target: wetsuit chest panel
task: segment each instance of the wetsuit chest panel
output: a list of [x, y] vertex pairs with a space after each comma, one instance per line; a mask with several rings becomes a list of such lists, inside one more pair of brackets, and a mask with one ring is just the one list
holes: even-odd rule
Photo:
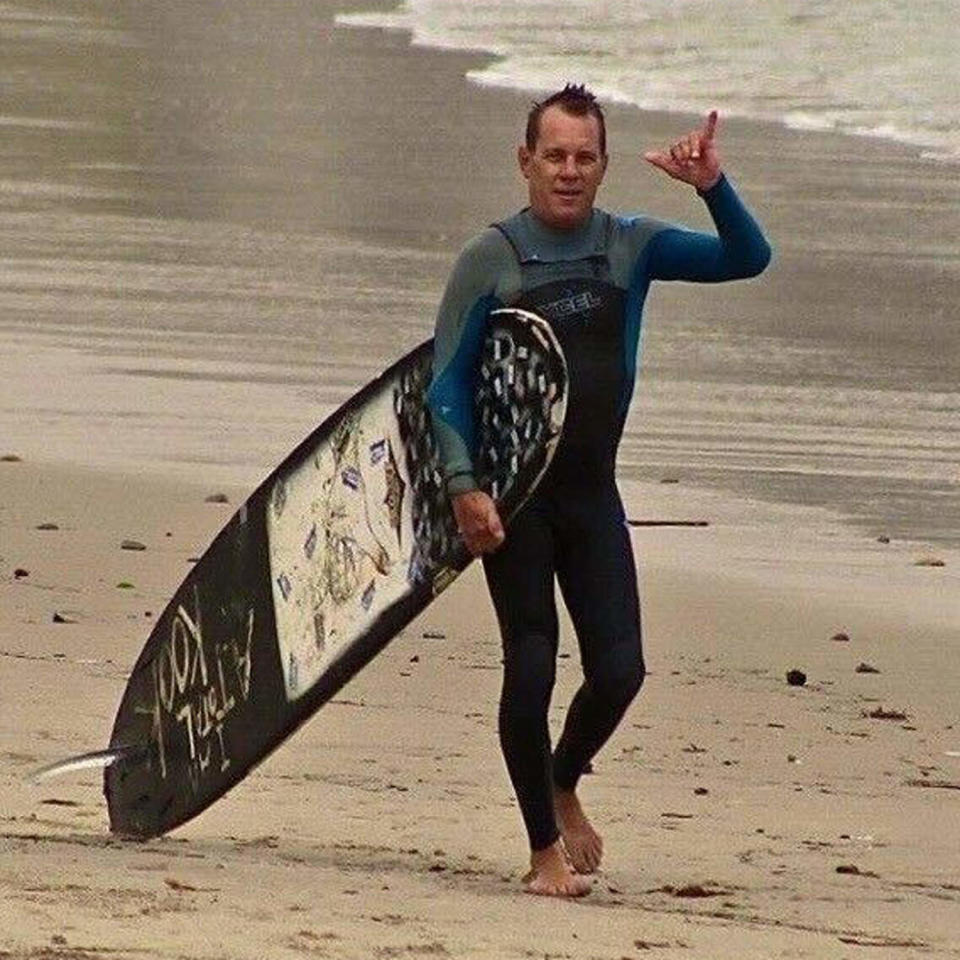
[[[590, 276], [573, 276], [536, 285], [523, 291], [513, 305], [536, 312], [550, 323], [565, 353], [570, 376], [570, 393], [563, 438], [555, 460], [554, 473], [562, 473], [569, 469], [580, 476], [586, 468], [612, 473], [617, 448], [623, 425], [622, 399], [625, 386], [625, 334], [624, 313], [627, 292], [606, 281]], [[525, 275], [537, 264], [523, 264], [522, 269]]]

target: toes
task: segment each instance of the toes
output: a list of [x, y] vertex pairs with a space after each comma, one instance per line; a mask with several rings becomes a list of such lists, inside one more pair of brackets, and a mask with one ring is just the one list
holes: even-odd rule
[[527, 892], [534, 895], [561, 897], [583, 897], [591, 891], [592, 885], [588, 879], [578, 874], [572, 874], [564, 880], [556, 882], [550, 882], [540, 877], [536, 877], [524, 887]]

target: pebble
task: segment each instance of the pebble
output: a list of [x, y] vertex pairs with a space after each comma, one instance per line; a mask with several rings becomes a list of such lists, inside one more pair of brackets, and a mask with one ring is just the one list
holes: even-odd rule
[[141, 542], [129, 539], [126, 539], [121, 542], [120, 547], [121, 549], [131, 551], [144, 551], [148, 548]]
[[848, 634], [843, 632], [839, 632], [831, 637], [832, 642], [850, 642], [850, 638]]
[[205, 497], [205, 502], [210, 503], [214, 503], [225, 504], [230, 502], [226, 494], [222, 493], [215, 493]]
[[56, 523], [49, 522], [45, 522], [36, 526], [35, 529], [41, 531], [55, 531], [60, 529]]
[[446, 635], [442, 632], [438, 631], [426, 631], [422, 633], [423, 639], [436, 640], [441, 640], [446, 639]]
[[862, 662], [855, 668], [855, 672], [863, 674], [879, 674], [881, 671], [871, 665], [864, 662]]
[[25, 577], [29, 576], [29, 571], [23, 568], [16, 568], [13, 575], [15, 579], [21, 579]]
[[22, 462], [22, 458], [17, 455], [13, 454], [6, 454], [1, 456], [0, 457], [0, 462], [13, 463], [18, 463]]
[[801, 686], [805, 685], [807, 678], [806, 674], [802, 671], [797, 669], [790, 669], [786, 675], [786, 680], [789, 685], [794, 686]]
[[77, 620], [67, 615], [56, 612], [55, 611], [52, 617], [52, 622], [60, 624], [73, 624], [77, 623]]
[[930, 556], [926, 556], [917, 559], [914, 564], [915, 566], [924, 567], [946, 567], [946, 562], [939, 558]]
[[877, 542], [884, 544], [890, 544], [890, 536], [882, 535], [877, 538]]

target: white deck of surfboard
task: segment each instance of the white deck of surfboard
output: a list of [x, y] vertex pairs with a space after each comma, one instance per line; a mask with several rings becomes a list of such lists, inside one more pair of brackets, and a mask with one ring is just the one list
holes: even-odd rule
[[372, 401], [351, 417], [297, 469], [275, 486], [268, 511], [269, 556], [278, 642], [289, 701], [304, 695], [355, 637], [363, 633], [383, 611], [410, 589], [408, 577], [414, 543], [406, 460], [393, 407], [393, 383], [389, 381]]

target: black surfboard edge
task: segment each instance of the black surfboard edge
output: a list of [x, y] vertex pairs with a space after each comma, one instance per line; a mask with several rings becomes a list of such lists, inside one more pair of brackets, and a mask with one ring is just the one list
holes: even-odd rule
[[[271, 744], [263, 753], [233, 766], [227, 776], [221, 778], [218, 789], [183, 815], [162, 819], [162, 825], [131, 821], [127, 811], [115, 809], [110, 785], [111, 777], [122, 764], [104, 770], [104, 786], [110, 812], [111, 830], [118, 835], [141, 840], [165, 833], [192, 819], [218, 799], [265, 759], [383, 649], [471, 562], [472, 558], [462, 544], [454, 557], [429, 580], [417, 584], [412, 590], [381, 613], [362, 636], [356, 639], [330, 666], [324, 675], [294, 702], [286, 704], [285, 720], [271, 734]], [[210, 555], [222, 547], [236, 525], [245, 523], [249, 512], [269, 509], [265, 501], [278, 480], [301, 465], [331, 434], [336, 427], [360, 409], [403, 369], [418, 363], [433, 347], [432, 339], [423, 342], [400, 358], [324, 419], [318, 427], [309, 433], [256, 488], [216, 536], [198, 562], [197, 567]], [[150, 636], [131, 672], [131, 681], [124, 692], [124, 699], [133, 685], [132, 680], [137, 673], [152, 666], [158, 651]], [[111, 736], [111, 748], [138, 749], [129, 743], [129, 729], [121, 729], [124, 712], [121, 703]], [[559, 438], [559, 427], [543, 470], [521, 499], [504, 513], [507, 523], [533, 490], [548, 465]], [[546, 322], [538, 317], [537, 332], [546, 332], [566, 376], [564, 356]], [[189, 573], [168, 605], [171, 609], [190, 581]], [[274, 648], [278, 671], [282, 671], [278, 651]], [[526, 311], [508, 309], [504, 313], [522, 314]], [[276, 634], [275, 621], [270, 630]]]

